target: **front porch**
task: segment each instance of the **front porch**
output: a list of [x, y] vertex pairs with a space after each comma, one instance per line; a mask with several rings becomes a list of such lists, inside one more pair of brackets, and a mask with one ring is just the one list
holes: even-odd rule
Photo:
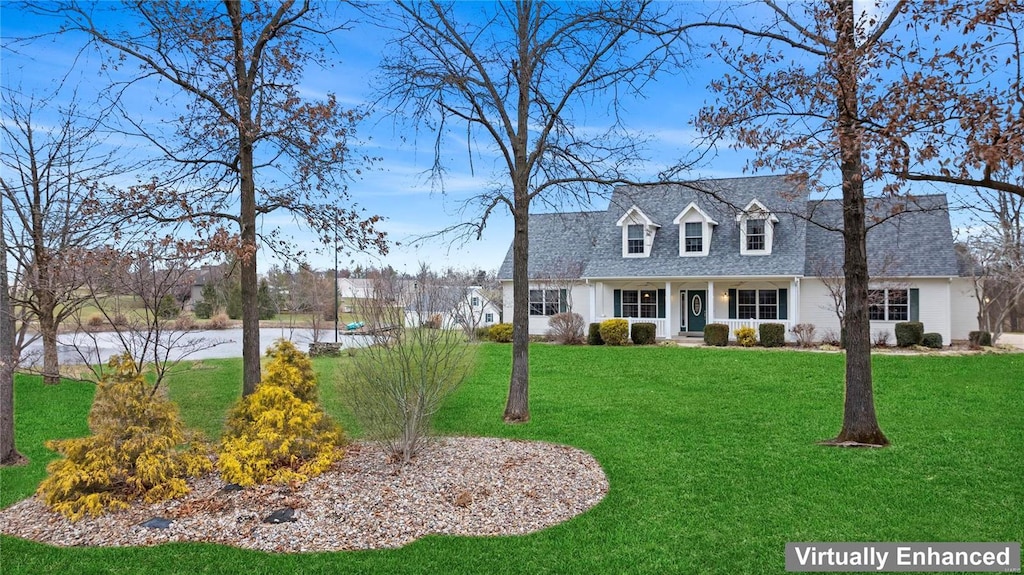
[[791, 327], [798, 322], [800, 278], [760, 278], [738, 279], [723, 278], [701, 281], [686, 279], [674, 279], [666, 281], [595, 281], [590, 284], [590, 322], [598, 322], [611, 318], [626, 318], [631, 328], [634, 323], [653, 323], [656, 327], [656, 335], [660, 340], [684, 336], [702, 337], [705, 326], [710, 323], [722, 323], [729, 327], [730, 339], [735, 339], [734, 332], [741, 327], [750, 327], [756, 330], [764, 323], [779, 323], [784, 325], [789, 340]]

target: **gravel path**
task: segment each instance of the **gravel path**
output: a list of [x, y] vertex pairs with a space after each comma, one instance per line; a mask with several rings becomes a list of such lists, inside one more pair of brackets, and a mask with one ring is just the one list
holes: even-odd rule
[[[340, 464], [295, 490], [280, 486], [261, 486], [234, 492], [222, 491], [223, 483], [214, 473], [190, 482], [191, 493], [182, 498], [71, 522], [51, 511], [34, 496], [0, 511], [0, 532], [58, 546], [144, 546], [176, 541], [203, 541], [273, 552], [307, 552], [401, 547], [427, 534], [448, 534], [472, 536], [526, 534], [563, 522], [595, 506], [607, 494], [608, 482], [598, 462], [586, 452], [564, 445], [490, 438], [442, 438], [428, 444], [413, 462], [404, 468], [388, 463], [384, 451], [369, 443], [354, 443]], [[273, 510], [294, 508], [294, 520], [274, 525], [262, 522]], [[150, 528], [139, 525], [156, 516], [172, 520], [167, 529]]]

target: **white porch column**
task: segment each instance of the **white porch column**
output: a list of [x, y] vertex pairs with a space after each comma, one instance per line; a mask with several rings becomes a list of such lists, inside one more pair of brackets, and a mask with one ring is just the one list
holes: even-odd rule
[[715, 323], [715, 314], [714, 312], [716, 300], [714, 281], [710, 280], [708, 282], [708, 291], [707, 300], [705, 303], [707, 319], [707, 324]]
[[800, 292], [801, 286], [801, 281], [799, 277], [797, 277], [790, 281], [789, 310], [789, 321], [794, 325], [800, 322], [800, 306], [801, 296]]
[[673, 297], [670, 281], [666, 281], [665, 284], [666, 297], [665, 306], [665, 316], [664, 321], [666, 333], [661, 335], [667, 338], [671, 338], [676, 330], [673, 329], [672, 301]]
[[595, 297], [593, 317], [593, 322], [600, 322], [604, 315], [604, 300], [605, 298], [603, 282], [596, 282], [594, 291]]
[[597, 299], [596, 294], [598, 284], [591, 284], [588, 280], [589, 296], [589, 314], [588, 323], [595, 323], [597, 315], [596, 303]]

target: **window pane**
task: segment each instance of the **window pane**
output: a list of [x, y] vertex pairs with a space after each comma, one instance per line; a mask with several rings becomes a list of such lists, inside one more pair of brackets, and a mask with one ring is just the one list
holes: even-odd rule
[[760, 219], [749, 219], [746, 221], [747, 227], [747, 250], [765, 250], [765, 221]]
[[759, 303], [763, 305], [776, 305], [778, 292], [775, 290], [759, 290]]
[[640, 292], [640, 310], [639, 317], [648, 318], [652, 318], [657, 317], [657, 290], [644, 290]]
[[753, 305], [757, 303], [757, 290], [738, 290], [738, 303], [741, 305]]
[[758, 309], [757, 302], [757, 290], [738, 290], [738, 298], [737, 315], [738, 319], [757, 319], [757, 313]]
[[869, 305], [869, 320], [881, 321], [885, 321], [885, 310], [884, 306], [878, 305]]
[[685, 224], [685, 241], [684, 243], [686, 252], [702, 252], [703, 236], [703, 224], [696, 222], [689, 222]]
[[627, 228], [628, 237], [627, 246], [627, 253], [631, 254], [644, 252], [643, 227], [639, 225], [628, 225]]

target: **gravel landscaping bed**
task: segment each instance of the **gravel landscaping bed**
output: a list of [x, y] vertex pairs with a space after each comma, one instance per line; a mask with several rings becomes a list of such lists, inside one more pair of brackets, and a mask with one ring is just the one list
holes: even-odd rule
[[[597, 505], [608, 491], [608, 482], [598, 462], [586, 452], [564, 445], [491, 438], [441, 438], [426, 445], [418, 457], [406, 467], [389, 463], [382, 449], [370, 443], [352, 443], [344, 459], [328, 472], [295, 489], [287, 486], [260, 486], [238, 491], [227, 491], [216, 473], [189, 482], [192, 492], [181, 498], [153, 504], [138, 504], [129, 509], [73, 523], [48, 508], [35, 496], [0, 511], [0, 532], [53, 545], [66, 546], [146, 546], [179, 541], [210, 542], [272, 552], [307, 552], [400, 547], [430, 533], [474, 536], [526, 534], [563, 522]], [[263, 522], [272, 512], [283, 509], [295, 512], [284, 512], [285, 522], [275, 524]], [[140, 524], [156, 517], [171, 520], [166, 528], [145, 527]]]

